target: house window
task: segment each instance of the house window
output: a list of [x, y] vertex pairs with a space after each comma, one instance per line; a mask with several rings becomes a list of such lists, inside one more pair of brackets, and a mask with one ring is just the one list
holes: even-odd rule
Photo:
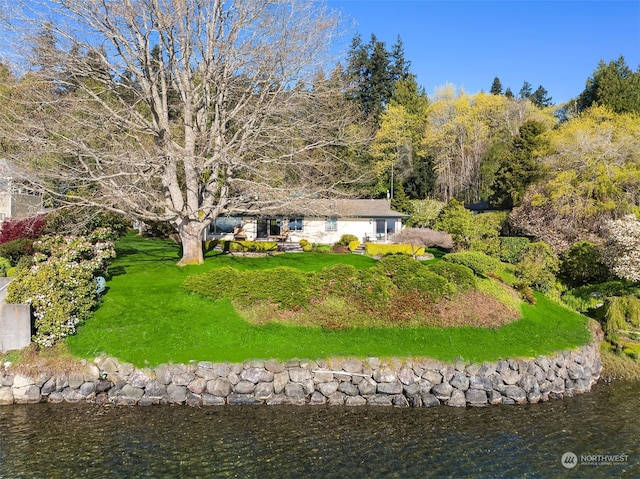
[[289, 221], [289, 231], [303, 231], [303, 219], [301, 218], [290, 218]]
[[329, 217], [331, 218], [326, 218], [325, 227], [325, 231], [337, 231], [337, 218], [335, 217]]
[[387, 229], [386, 233], [391, 235], [395, 233], [396, 224], [396, 220], [394, 219], [388, 219], [387, 222]]
[[383, 219], [376, 219], [376, 238], [377, 240], [381, 240], [385, 238], [386, 232], [386, 221]]
[[210, 225], [209, 228], [209, 234], [228, 234], [234, 232], [234, 228], [238, 228], [242, 226], [242, 218], [240, 217], [226, 216], [216, 218]]

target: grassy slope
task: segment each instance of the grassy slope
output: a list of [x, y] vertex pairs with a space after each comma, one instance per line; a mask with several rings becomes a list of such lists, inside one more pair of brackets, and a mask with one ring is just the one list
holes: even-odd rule
[[91, 357], [104, 352], [140, 366], [170, 362], [181, 363], [193, 360], [227, 361], [236, 362], [254, 358], [324, 358], [332, 356], [380, 357], [403, 356], [424, 356], [449, 361], [461, 357], [466, 360], [481, 361], [510, 357], [530, 357], [583, 344], [590, 340], [584, 318], [568, 311], [540, 297], [536, 307], [523, 306], [523, 319], [497, 330], [470, 328], [443, 329], [429, 328], [363, 329], [337, 331], [277, 325], [254, 326], [241, 319], [227, 300], [214, 301], [183, 291], [179, 286], [188, 275], [227, 265], [245, 269], [268, 268], [285, 265], [311, 271], [339, 262], [352, 264], [358, 268], [371, 267], [375, 260], [357, 255], [287, 254], [264, 258], [242, 258], [216, 255], [208, 257], [204, 265], [180, 268], [175, 265], [178, 258], [177, 247], [166, 242], [127, 237], [118, 246], [119, 257], [110, 268], [112, 276], [102, 305], [91, 320], [79, 328], [77, 335], [68, 339], [69, 348], [76, 356]]

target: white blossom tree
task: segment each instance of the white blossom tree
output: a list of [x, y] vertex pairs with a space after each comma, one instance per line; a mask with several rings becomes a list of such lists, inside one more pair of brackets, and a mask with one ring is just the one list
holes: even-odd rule
[[31, 170], [29, 176], [57, 202], [103, 207], [143, 221], [168, 221], [177, 228], [183, 247], [182, 265], [203, 262], [201, 241], [205, 229], [217, 216], [256, 205], [269, 206], [284, 204], [292, 198], [324, 194], [339, 189], [354, 174], [341, 152], [357, 143], [353, 136], [353, 115], [338, 84], [331, 84], [317, 73], [327, 65], [328, 54], [340, 20], [319, 3], [302, 0], [48, 0], [22, 2], [23, 16], [13, 22], [31, 37], [36, 67], [26, 76], [34, 87], [21, 98], [23, 115], [0, 115], [0, 131], [19, 147], [6, 156]]
[[620, 278], [635, 282], [640, 281], [640, 223], [634, 215], [627, 215], [621, 219], [605, 221], [603, 229], [606, 242], [603, 255], [604, 261], [609, 267], [613, 273]]

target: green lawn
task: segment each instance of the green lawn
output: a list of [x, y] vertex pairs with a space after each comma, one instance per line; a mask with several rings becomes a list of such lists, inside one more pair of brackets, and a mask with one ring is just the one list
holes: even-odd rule
[[127, 236], [118, 245], [118, 257], [109, 269], [111, 277], [102, 304], [93, 317], [78, 329], [78, 333], [67, 340], [71, 352], [78, 357], [91, 357], [104, 353], [139, 366], [206, 360], [239, 362], [248, 359], [274, 358], [284, 360], [294, 358], [314, 359], [349, 356], [362, 357], [428, 357], [449, 361], [461, 358], [472, 361], [485, 361], [503, 358], [531, 357], [585, 344], [590, 338], [586, 325], [586, 318], [562, 308], [539, 296], [536, 307], [523, 306], [523, 318], [497, 330], [474, 328], [408, 328], [329, 330], [271, 324], [260, 326], [250, 324], [242, 319], [227, 300], [213, 301], [183, 290], [180, 286], [187, 276], [223, 266], [252, 269], [286, 266], [312, 271], [337, 263], [349, 263], [360, 269], [375, 265], [375, 260], [364, 256], [303, 253], [282, 254], [263, 258], [243, 258], [209, 253], [203, 266], [176, 267], [179, 256], [178, 247], [167, 242]]

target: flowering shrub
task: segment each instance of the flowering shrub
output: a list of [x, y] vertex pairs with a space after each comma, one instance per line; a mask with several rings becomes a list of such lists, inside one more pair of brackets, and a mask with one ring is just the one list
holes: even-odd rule
[[604, 233], [607, 241], [603, 256], [604, 261], [614, 274], [620, 278], [635, 282], [640, 281], [640, 223], [633, 214], [620, 219], [607, 221], [604, 226]]
[[105, 269], [108, 263], [116, 255], [112, 240], [116, 235], [108, 228], [102, 228], [87, 236], [48, 236], [34, 242], [34, 266], [21, 270], [8, 288], [7, 303], [30, 303], [35, 320], [35, 334], [33, 341], [48, 348], [61, 339], [75, 333], [77, 325], [87, 319], [94, 308], [97, 300], [95, 277]]

